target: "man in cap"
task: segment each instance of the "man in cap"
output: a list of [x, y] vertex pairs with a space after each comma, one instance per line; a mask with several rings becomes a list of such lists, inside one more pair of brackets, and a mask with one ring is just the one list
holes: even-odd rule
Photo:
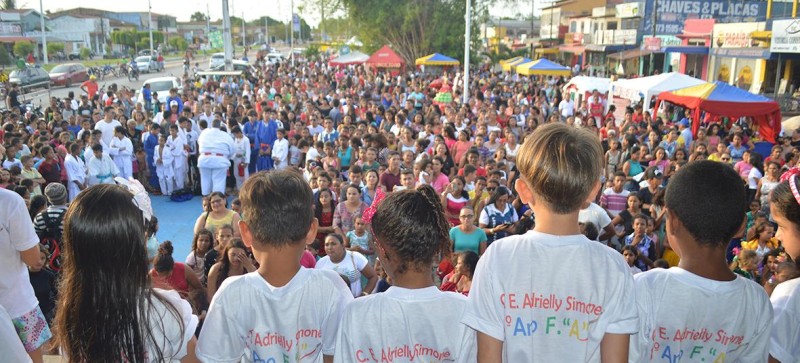
[[184, 107], [182, 99], [180, 97], [177, 92], [177, 88], [171, 88], [169, 92], [169, 96], [167, 97], [166, 102], [169, 106], [170, 104], [170, 110], [173, 101], [176, 102], [177, 106], [178, 107], [177, 112], [173, 112], [177, 115], [181, 113]]
[[234, 143], [232, 137], [227, 133], [220, 129], [220, 121], [215, 120], [211, 127], [205, 129], [199, 136], [198, 140], [199, 150], [198, 167], [200, 171], [200, 177], [202, 193], [205, 197], [212, 192], [225, 192], [225, 187], [227, 172], [231, 164], [234, 148]]

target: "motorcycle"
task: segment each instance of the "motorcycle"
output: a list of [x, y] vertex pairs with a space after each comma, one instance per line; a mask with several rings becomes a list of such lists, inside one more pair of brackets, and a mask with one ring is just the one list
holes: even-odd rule
[[128, 69], [128, 64], [126, 63], [121, 63], [119, 67], [118, 76], [123, 76], [128, 77], [129, 74]]
[[108, 75], [112, 75], [113, 77], [117, 77], [116, 73], [115, 68], [108, 64], [105, 64], [101, 70], [101, 79], [103, 79]]
[[139, 79], [139, 72], [138, 68], [131, 64], [129, 64], [128, 67], [128, 80], [131, 81], [135, 80], [138, 81]]

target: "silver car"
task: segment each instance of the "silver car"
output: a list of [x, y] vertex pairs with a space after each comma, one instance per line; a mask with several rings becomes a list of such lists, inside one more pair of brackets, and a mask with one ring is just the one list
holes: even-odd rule
[[153, 60], [151, 56], [140, 56], [135, 59], [140, 73], [149, 73], [158, 71], [158, 66], [157, 61]]

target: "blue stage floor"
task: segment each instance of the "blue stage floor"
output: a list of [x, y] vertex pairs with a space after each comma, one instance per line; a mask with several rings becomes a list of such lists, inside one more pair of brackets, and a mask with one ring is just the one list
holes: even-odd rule
[[191, 244], [193, 236], [193, 228], [196, 220], [202, 212], [202, 208], [201, 203], [202, 197], [198, 196], [193, 197], [191, 200], [183, 202], [174, 202], [165, 196], [151, 196], [151, 200], [155, 215], [159, 221], [159, 229], [157, 235], [159, 242], [171, 240], [174, 247], [173, 259], [177, 262], [184, 262], [191, 249]]

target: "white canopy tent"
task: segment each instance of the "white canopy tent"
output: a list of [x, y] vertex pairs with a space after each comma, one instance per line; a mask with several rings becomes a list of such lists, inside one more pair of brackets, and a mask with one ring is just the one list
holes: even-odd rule
[[345, 66], [357, 64], [363, 64], [368, 60], [370, 56], [366, 54], [362, 53], [358, 51], [353, 51], [353, 52], [340, 56], [329, 61], [330, 66]]
[[563, 86], [564, 91], [565, 90], [575, 89], [580, 94], [590, 93], [596, 90], [600, 93], [603, 94], [607, 93], [611, 85], [611, 80], [608, 78], [581, 76], [575, 76], [568, 83]]
[[652, 76], [632, 79], [621, 79], [610, 83], [613, 96], [636, 102], [643, 99], [645, 100], [645, 108], [647, 108], [651, 99], [658, 96], [661, 92], [672, 91], [679, 89], [703, 84], [707, 82], [687, 75], [675, 72], [671, 72]]

